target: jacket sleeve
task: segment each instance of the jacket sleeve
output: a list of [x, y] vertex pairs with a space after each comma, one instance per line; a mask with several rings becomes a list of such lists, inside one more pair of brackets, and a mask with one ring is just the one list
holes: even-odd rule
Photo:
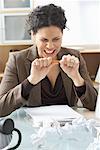
[[26, 101], [21, 95], [21, 88], [22, 86], [20, 82], [19, 84], [18, 74], [17, 69], [16, 60], [14, 56], [14, 54], [10, 54], [8, 61], [6, 65], [6, 66], [3, 79], [2, 80], [0, 86], [0, 117], [8, 115], [15, 110], [20, 107], [24, 105], [25, 105]]
[[83, 57], [82, 57], [80, 53], [79, 54], [80, 64], [79, 71], [81, 75], [85, 81], [86, 88], [85, 93], [86, 94], [84, 94], [80, 97], [81, 103], [82, 101], [83, 107], [84, 107], [90, 110], [95, 110], [96, 103], [97, 97], [97, 92], [95, 88], [94, 89], [93, 84], [90, 78], [89, 74], [87, 70], [86, 64]]

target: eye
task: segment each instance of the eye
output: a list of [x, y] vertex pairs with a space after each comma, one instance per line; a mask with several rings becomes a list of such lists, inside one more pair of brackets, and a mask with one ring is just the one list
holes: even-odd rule
[[44, 38], [40, 40], [43, 42], [47, 42], [48, 40]]
[[59, 39], [61, 38], [56, 38], [52, 40], [55, 42], [61, 40]]

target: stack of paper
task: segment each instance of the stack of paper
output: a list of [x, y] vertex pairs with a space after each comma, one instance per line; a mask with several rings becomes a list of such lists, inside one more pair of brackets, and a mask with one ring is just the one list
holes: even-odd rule
[[38, 126], [42, 126], [44, 122], [47, 124], [54, 121], [59, 121], [61, 123], [70, 122], [74, 119], [81, 117], [83, 116], [81, 115], [75, 111], [70, 107], [67, 105], [52, 105], [50, 106], [37, 107], [31, 108], [26, 108], [25, 110], [28, 115], [31, 116], [31, 117], [33, 121], [34, 127], [35, 125]]

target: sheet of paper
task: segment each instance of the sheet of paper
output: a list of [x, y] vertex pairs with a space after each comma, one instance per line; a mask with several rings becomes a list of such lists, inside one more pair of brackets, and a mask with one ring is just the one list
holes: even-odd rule
[[60, 121], [70, 121], [77, 118], [82, 117], [82, 115], [81, 115], [75, 111], [70, 107], [67, 105], [53, 105], [49, 106], [38, 107], [30, 108], [25, 108], [26, 113], [33, 119], [34, 123], [39, 122], [37, 123], [41, 122], [46, 121], [50, 122], [50, 120], [53, 121], [53, 120]]

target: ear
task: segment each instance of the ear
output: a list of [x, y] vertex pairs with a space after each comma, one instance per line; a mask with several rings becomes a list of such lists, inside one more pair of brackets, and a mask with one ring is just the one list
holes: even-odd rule
[[34, 33], [31, 29], [31, 36], [34, 36]]
[[34, 43], [35, 43], [35, 34], [31, 29], [31, 38]]

